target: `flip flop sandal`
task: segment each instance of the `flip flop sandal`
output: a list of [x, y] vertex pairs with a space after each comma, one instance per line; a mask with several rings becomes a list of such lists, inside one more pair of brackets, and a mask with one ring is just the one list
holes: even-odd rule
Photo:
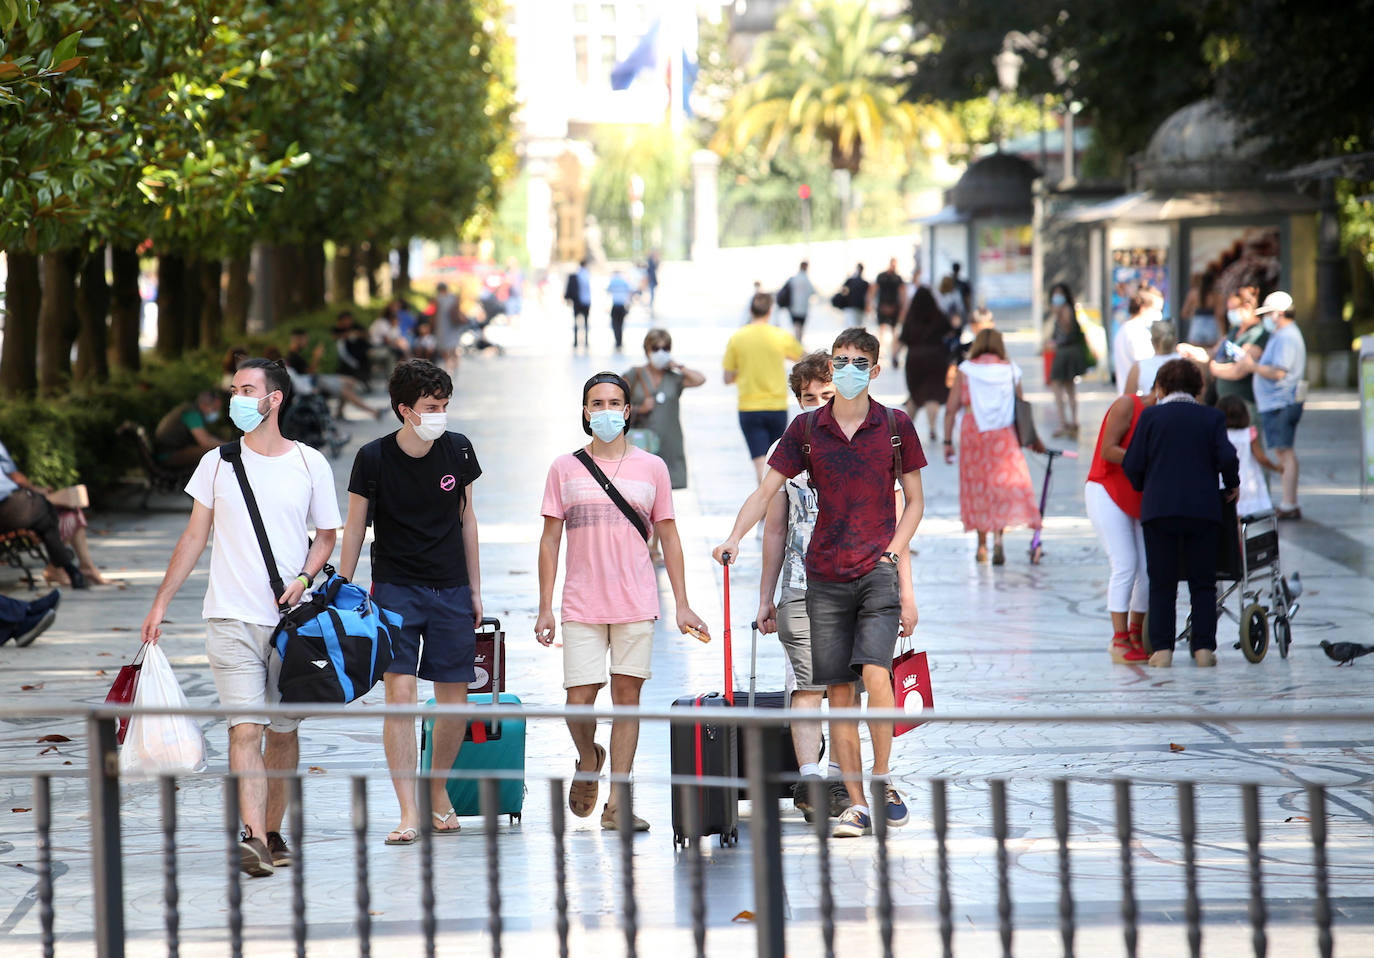
[[580, 761], [575, 759], [574, 770], [574, 780], [570, 787], [568, 801], [570, 810], [578, 817], [589, 817], [595, 809], [599, 788], [599, 775], [606, 758], [606, 751], [601, 745], [594, 745], [597, 762], [594, 777], [588, 777], [588, 771], [580, 769]]
[[385, 845], [410, 845], [415, 843], [418, 838], [418, 829], [411, 827], [393, 830], [390, 834], [400, 836], [394, 839], [390, 837], [385, 839]]
[[[432, 816], [434, 823], [431, 828], [432, 834], [446, 836], [459, 834], [461, 827], [457, 820], [456, 812], [451, 806], [445, 815], [440, 816], [437, 812], [433, 812]], [[454, 827], [450, 828], [444, 827], [434, 827], [434, 825], [442, 826], [446, 826], [452, 818], [454, 821]]]

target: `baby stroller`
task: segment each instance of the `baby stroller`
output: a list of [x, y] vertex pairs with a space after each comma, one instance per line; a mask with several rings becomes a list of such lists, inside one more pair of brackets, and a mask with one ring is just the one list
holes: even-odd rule
[[327, 399], [318, 392], [296, 394], [292, 397], [282, 418], [281, 427], [282, 434], [287, 438], [303, 442], [326, 453], [332, 459], [337, 459], [343, 447], [350, 439], [349, 433], [340, 427], [330, 412]]
[[[1226, 503], [1223, 517], [1223, 539], [1218, 561], [1217, 617], [1228, 616], [1239, 625], [1239, 638], [1234, 647], [1240, 649], [1248, 662], [1259, 663], [1267, 653], [1271, 636], [1282, 658], [1287, 658], [1291, 640], [1291, 621], [1299, 609], [1297, 599], [1301, 592], [1300, 576], [1295, 572], [1289, 581], [1280, 572], [1277, 521], [1272, 510], [1236, 517], [1234, 504]], [[1178, 641], [1190, 638], [1191, 623], [1189, 619]], [[1232, 596], [1236, 597], [1237, 611], [1233, 612], [1227, 605]]]

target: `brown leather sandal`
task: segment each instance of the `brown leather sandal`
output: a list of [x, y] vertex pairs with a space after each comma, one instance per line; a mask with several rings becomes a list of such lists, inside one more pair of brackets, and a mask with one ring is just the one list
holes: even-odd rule
[[591, 815], [595, 808], [599, 789], [599, 774], [606, 760], [606, 750], [598, 744], [594, 746], [597, 761], [594, 774], [580, 768], [580, 760], [575, 760], [574, 779], [570, 787], [568, 799], [569, 807], [575, 816], [586, 818]]

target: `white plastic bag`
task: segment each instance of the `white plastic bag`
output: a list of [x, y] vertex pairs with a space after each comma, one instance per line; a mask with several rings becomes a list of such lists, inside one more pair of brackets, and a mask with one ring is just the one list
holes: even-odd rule
[[[197, 722], [192, 717], [172, 715], [135, 715], [131, 720], [120, 754], [120, 773], [155, 774], [201, 770], [207, 763], [204, 737]], [[188, 702], [173, 673], [169, 661], [158, 645], [150, 643], [146, 652], [134, 702], [135, 707], [154, 707], [187, 708]]]

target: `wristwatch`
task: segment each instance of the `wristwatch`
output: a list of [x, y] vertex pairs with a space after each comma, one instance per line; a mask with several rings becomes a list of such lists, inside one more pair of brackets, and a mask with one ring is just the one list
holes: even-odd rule
[[881, 553], [880, 558], [886, 558], [895, 566], [898, 564], [898, 557], [897, 553], [888, 551]]
[[304, 583], [307, 589], [312, 585], [314, 577], [304, 570], [302, 570], [295, 578], [304, 580]]

